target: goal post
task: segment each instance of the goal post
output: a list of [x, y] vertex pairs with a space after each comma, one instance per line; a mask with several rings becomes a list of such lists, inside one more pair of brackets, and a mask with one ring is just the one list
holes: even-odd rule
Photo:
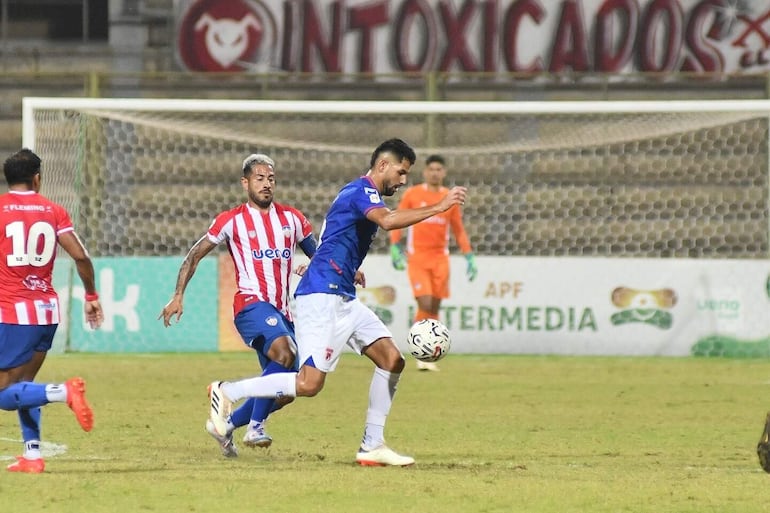
[[[469, 197], [464, 207], [464, 220], [476, 253], [483, 256], [764, 259], [770, 250], [768, 125], [770, 100], [651, 101], [445, 102], [38, 98], [23, 99], [23, 144], [43, 157], [45, 193], [72, 211], [76, 226], [94, 257], [179, 257], [201, 236], [214, 214], [243, 201], [239, 180], [241, 159], [253, 152], [267, 153], [277, 161], [277, 200], [299, 207], [317, 228], [341, 185], [366, 171], [372, 150], [386, 138], [401, 137], [413, 146], [419, 156], [409, 181], [420, 181], [424, 159], [433, 152], [445, 156], [449, 183], [469, 186]], [[380, 235], [374, 242], [371, 253], [386, 254], [388, 239]], [[395, 207], [397, 197], [387, 200]]]

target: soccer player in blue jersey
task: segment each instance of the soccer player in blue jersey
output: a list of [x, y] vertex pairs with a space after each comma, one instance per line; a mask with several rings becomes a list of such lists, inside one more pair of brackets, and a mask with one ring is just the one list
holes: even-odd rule
[[210, 418], [218, 433], [226, 434], [227, 420], [234, 402], [247, 397], [313, 397], [321, 391], [328, 373], [333, 371], [346, 344], [359, 354], [367, 356], [376, 365], [369, 390], [369, 404], [363, 438], [355, 460], [360, 464], [370, 466], [407, 466], [414, 463], [414, 458], [396, 453], [385, 444], [384, 427], [405, 361], [390, 332], [381, 320], [356, 297], [356, 284], [365, 285], [358, 271], [379, 228], [390, 230], [407, 227], [464, 202], [466, 194], [465, 187], [454, 187], [438, 203], [418, 208], [390, 210], [383, 201], [381, 196], [391, 196], [404, 185], [416, 157], [413, 149], [401, 139], [389, 139], [378, 146], [372, 154], [368, 173], [345, 185], [332, 203], [322, 226], [318, 247], [296, 289], [295, 316], [299, 371], [294, 373], [282, 373], [230, 382], [216, 381], [209, 386]]

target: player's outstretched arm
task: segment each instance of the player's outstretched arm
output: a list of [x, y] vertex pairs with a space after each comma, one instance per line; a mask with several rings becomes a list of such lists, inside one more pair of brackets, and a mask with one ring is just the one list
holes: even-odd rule
[[176, 321], [179, 321], [183, 313], [183, 296], [187, 285], [194, 274], [198, 264], [202, 258], [206, 256], [217, 245], [208, 240], [207, 236], [203, 235], [192, 247], [188, 252], [179, 269], [175, 291], [170, 301], [165, 305], [158, 318], [159, 319], [163, 318], [164, 326], [169, 327], [173, 316], [176, 315]]
[[432, 216], [438, 214], [447, 210], [453, 206], [464, 203], [467, 191], [465, 187], [456, 186], [451, 189], [447, 195], [443, 197], [441, 201], [435, 204], [416, 208], [391, 210], [386, 207], [369, 210], [366, 215], [367, 219], [375, 223], [381, 228], [388, 231], [408, 227]]
[[102, 324], [104, 317], [101, 305], [100, 305], [95, 285], [95, 273], [92, 261], [85, 247], [75, 231], [70, 231], [59, 235], [58, 240], [61, 247], [72, 257], [75, 262], [77, 272], [85, 289], [84, 312], [86, 321], [92, 329], [96, 329]]

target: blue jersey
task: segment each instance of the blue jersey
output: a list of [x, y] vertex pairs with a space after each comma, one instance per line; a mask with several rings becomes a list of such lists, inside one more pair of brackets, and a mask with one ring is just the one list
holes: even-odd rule
[[354, 297], [356, 293], [354, 282], [355, 273], [362, 263], [378, 230], [378, 225], [366, 218], [366, 213], [373, 209], [386, 207], [378, 191], [369, 177], [363, 176], [344, 186], [332, 203], [322, 226], [317, 249], [297, 287], [295, 295], [305, 295], [315, 293], [328, 293]]

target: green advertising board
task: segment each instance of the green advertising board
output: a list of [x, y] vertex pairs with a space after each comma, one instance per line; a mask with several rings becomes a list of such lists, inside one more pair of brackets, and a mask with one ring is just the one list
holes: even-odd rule
[[[68, 349], [73, 351], [98, 352], [205, 352], [218, 351], [217, 300], [217, 260], [213, 258], [201, 260], [185, 293], [184, 312], [180, 321], [173, 320], [169, 328], [157, 317], [173, 293], [181, 258], [177, 257], [137, 257], [117, 258], [94, 258], [97, 286], [105, 316], [104, 324], [97, 330], [91, 330], [83, 321], [83, 287], [76, 275], [72, 280], [72, 296], [69, 302], [69, 326], [59, 326], [66, 330]], [[60, 296], [66, 296], [67, 290], [59, 290]]]

